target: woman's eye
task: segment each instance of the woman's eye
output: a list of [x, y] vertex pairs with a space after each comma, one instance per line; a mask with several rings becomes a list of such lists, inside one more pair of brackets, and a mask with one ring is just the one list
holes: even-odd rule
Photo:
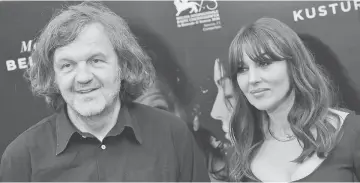
[[225, 95], [225, 99], [230, 100], [234, 97], [231, 95]]
[[265, 67], [271, 64], [271, 62], [260, 62], [257, 64], [261, 67]]
[[242, 73], [247, 71], [248, 69], [244, 67], [238, 67], [237, 72], [238, 73]]
[[169, 108], [165, 106], [156, 106], [154, 107], [162, 110], [169, 111]]

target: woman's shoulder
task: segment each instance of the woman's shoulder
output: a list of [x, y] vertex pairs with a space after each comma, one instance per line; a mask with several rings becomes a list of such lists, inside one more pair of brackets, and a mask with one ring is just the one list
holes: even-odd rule
[[[345, 133], [349, 133], [353, 132], [354, 135], [360, 134], [360, 115], [358, 115], [354, 112], [349, 110], [337, 109], [330, 109], [330, 111], [337, 115], [340, 118], [338, 118], [340, 121], [340, 125], [339, 127], [343, 129]], [[336, 127], [336, 124], [332, 124], [335, 125]]]
[[329, 108], [329, 112], [327, 116], [327, 122], [328, 122], [334, 127], [337, 129], [341, 129], [344, 124], [347, 117], [350, 113], [346, 110], [339, 109]]

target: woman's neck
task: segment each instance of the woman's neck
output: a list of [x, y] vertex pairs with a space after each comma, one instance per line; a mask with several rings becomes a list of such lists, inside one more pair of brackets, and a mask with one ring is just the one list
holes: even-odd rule
[[268, 116], [268, 121], [269, 129], [276, 134], [278, 134], [281, 136], [285, 135], [290, 133], [291, 135], [293, 134], [291, 128], [290, 129], [290, 124], [288, 120], [288, 115], [294, 103], [295, 98], [295, 94], [294, 91], [291, 91], [280, 103], [276, 108], [269, 110], [266, 111]]

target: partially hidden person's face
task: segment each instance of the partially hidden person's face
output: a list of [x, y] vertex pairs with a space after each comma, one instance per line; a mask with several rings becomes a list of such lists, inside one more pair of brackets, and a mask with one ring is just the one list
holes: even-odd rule
[[[260, 62], [260, 61], [255, 62], [248, 57], [248, 55], [244, 54], [243, 62], [242, 66], [238, 68], [237, 79], [238, 84], [240, 88], [246, 97], [249, 102], [259, 110], [264, 110], [270, 112], [278, 108], [288, 97], [290, 89], [290, 84], [287, 66], [287, 61], [273, 61], [269, 59], [265, 59], [269, 61]], [[265, 54], [264, 57], [268, 57]]]
[[186, 121], [186, 114], [184, 109], [178, 104], [177, 100], [170, 89], [167, 88], [164, 83], [163, 84], [160, 80], [156, 80], [154, 84], [142, 95], [135, 100], [135, 102], [143, 104], [152, 107], [164, 110], [170, 112], [179, 117], [183, 120]]
[[216, 98], [213, 105], [211, 113], [212, 118], [219, 120], [222, 122], [222, 129], [225, 133], [225, 137], [229, 140], [230, 140], [229, 131], [230, 133], [230, 120], [233, 113], [234, 108], [236, 104], [236, 99], [233, 86], [231, 82], [230, 78], [224, 78], [223, 74], [222, 73], [223, 69], [220, 64], [217, 59], [217, 61], [215, 61], [214, 70], [214, 81], [216, 85], [217, 89], [217, 93]]
[[98, 23], [86, 25], [74, 41], [67, 45], [56, 49], [54, 55], [54, 59], [55, 81], [65, 101], [70, 108], [82, 116], [86, 116], [87, 117], [100, 114], [106, 109], [114, 104], [116, 100], [119, 100], [120, 83], [120, 71], [118, 62], [118, 58], [110, 41], [102, 25]]

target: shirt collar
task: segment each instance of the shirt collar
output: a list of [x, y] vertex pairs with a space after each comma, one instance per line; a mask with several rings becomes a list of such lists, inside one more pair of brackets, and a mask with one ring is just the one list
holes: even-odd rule
[[115, 136], [121, 134], [122, 131], [124, 126], [129, 127], [132, 129], [137, 141], [138, 141], [141, 145], [143, 141], [141, 135], [141, 131], [139, 127], [138, 122], [136, 118], [132, 116], [131, 111], [131, 110], [133, 103], [129, 103], [129, 104], [122, 105], [117, 119], [117, 123], [113, 128], [108, 134], [107, 136]]
[[[80, 134], [82, 134], [72, 123], [68, 117], [66, 110], [66, 105], [64, 105], [64, 107], [55, 112], [59, 114], [57, 114], [56, 121], [56, 134], [57, 138], [56, 155], [57, 155], [64, 151], [72, 135], [76, 132]], [[123, 132], [124, 128], [124, 126], [130, 127], [135, 135], [137, 141], [141, 144], [142, 144], [141, 132], [137, 122], [136, 118], [132, 117], [128, 108], [126, 105], [122, 105], [118, 115], [117, 122], [114, 127], [110, 130], [107, 136], [115, 136], [119, 135]]]

